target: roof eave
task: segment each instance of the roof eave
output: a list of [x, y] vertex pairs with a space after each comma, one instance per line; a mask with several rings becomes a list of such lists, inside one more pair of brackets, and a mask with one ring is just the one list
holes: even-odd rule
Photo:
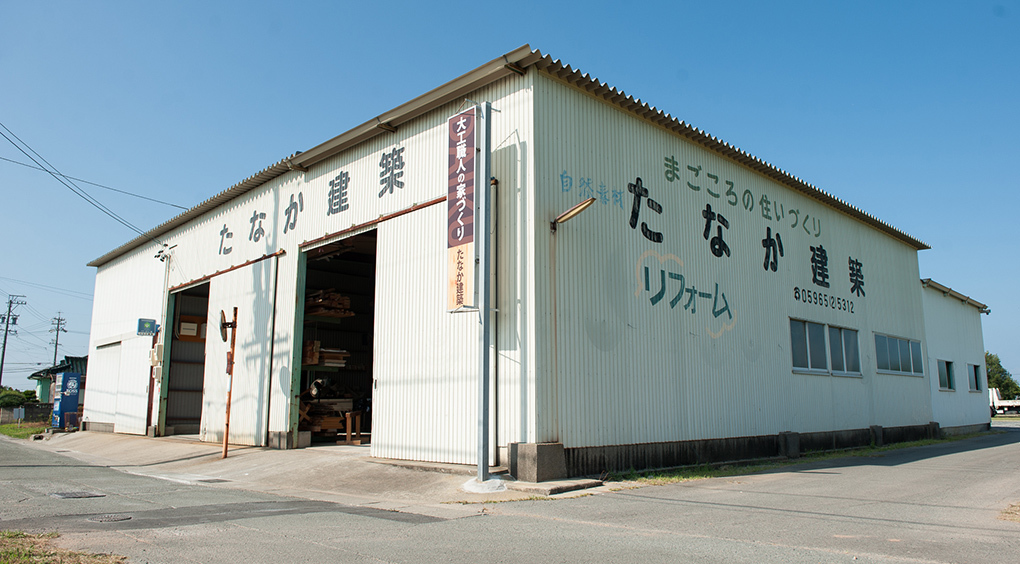
[[532, 51], [529, 45], [525, 44], [445, 84], [411, 100], [301, 154], [294, 159], [295, 164], [305, 167], [309, 167], [343, 151], [348, 148], [380, 135], [393, 132], [402, 125], [440, 106], [458, 99], [469, 93], [505, 77], [517, 73], [541, 58], [539, 51]]
[[525, 44], [451, 81], [409, 101], [307, 151], [295, 153], [121, 246], [88, 263], [88, 266], [98, 267], [151, 241], [158, 243], [157, 238], [192, 219], [275, 178], [294, 170], [302, 171], [351, 147], [380, 135], [393, 132], [401, 125], [427, 112], [509, 75], [522, 73], [532, 66], [560, 80], [640, 118], [659, 125], [685, 138], [864, 223], [918, 250], [930, 249], [928, 245], [868, 213], [746, 152], [612, 87], [545, 55]]
[[451, 81], [407, 102], [307, 151], [294, 153], [267, 168], [107, 253], [87, 264], [91, 267], [99, 267], [149, 242], [158, 242], [160, 236], [204, 213], [275, 178], [294, 170], [302, 171], [350, 147], [382, 134], [393, 131], [401, 125], [431, 110], [511, 74], [519, 73], [543, 57], [540, 52], [531, 50], [529, 45], [525, 44]]
[[658, 125], [771, 179], [873, 227], [918, 250], [927, 250], [930, 246], [870, 214], [771, 164], [713, 136], [650, 105], [590, 76], [546, 55], [533, 64], [537, 69], [570, 86], [577, 88], [602, 101], [647, 121]]
[[979, 310], [979, 313], [990, 314], [990, 308], [986, 305], [968, 296], [958, 292], [947, 286], [945, 286], [929, 278], [921, 279], [921, 283], [923, 287], [942, 292], [944, 296], [952, 297]]

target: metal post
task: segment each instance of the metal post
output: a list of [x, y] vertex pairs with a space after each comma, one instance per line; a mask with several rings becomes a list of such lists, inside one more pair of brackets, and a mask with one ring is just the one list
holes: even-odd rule
[[491, 249], [490, 192], [490, 126], [491, 104], [487, 102], [479, 106], [479, 118], [482, 126], [477, 134], [478, 165], [475, 177], [475, 193], [478, 200], [478, 209], [475, 226], [479, 249], [479, 269], [478, 273], [479, 311], [481, 325], [478, 409], [478, 459], [477, 478], [480, 483], [488, 480], [489, 440], [490, 339], [491, 329], [490, 292], [490, 253]]
[[237, 324], [237, 307], [233, 307], [233, 322], [226, 326], [231, 329], [231, 335], [230, 350], [227, 356], [227, 364], [226, 371], [229, 376], [228, 383], [224, 434], [222, 456], [221, 458], [226, 458], [228, 453], [228, 442], [231, 402], [234, 360]]

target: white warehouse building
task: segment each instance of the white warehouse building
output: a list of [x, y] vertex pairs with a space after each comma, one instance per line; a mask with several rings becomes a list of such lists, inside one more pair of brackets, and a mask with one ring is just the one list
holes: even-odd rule
[[[987, 429], [990, 413], [962, 383], [965, 366], [984, 366], [978, 305], [920, 283], [917, 254], [926, 244], [799, 179], [525, 45], [310, 150], [291, 155], [98, 259], [84, 420], [86, 429], [150, 435], [197, 434], [205, 441], [222, 441], [225, 427], [230, 343], [220, 337], [220, 315], [237, 316], [229, 442], [291, 449], [358, 427], [376, 457], [467, 464], [478, 463], [480, 365], [488, 354], [490, 461], [533, 479], [754, 457], [924, 437], [940, 429]], [[963, 319], [967, 339], [930, 333], [950, 330], [925, 321], [930, 292], [939, 316]], [[485, 344], [473, 288], [487, 281], [492, 289], [491, 331]], [[491, 227], [473, 235], [471, 219], [486, 215], [477, 203], [491, 175]], [[939, 386], [939, 360], [955, 361], [961, 386]], [[470, 273], [487, 232], [493, 257]], [[560, 214], [580, 203], [590, 205], [567, 222]], [[155, 337], [139, 326], [146, 318], [163, 327]], [[988, 396], [983, 370], [969, 383]]]

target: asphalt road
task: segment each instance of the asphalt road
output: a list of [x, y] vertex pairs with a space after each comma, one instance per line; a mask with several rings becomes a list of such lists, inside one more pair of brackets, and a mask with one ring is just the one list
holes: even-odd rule
[[[1020, 502], [1020, 424], [995, 422], [998, 433], [967, 440], [889, 452], [878, 457], [850, 457], [787, 467], [768, 473], [613, 491], [603, 488], [588, 497], [465, 505], [448, 504], [408, 511], [381, 509], [370, 500], [347, 504], [224, 487], [217, 483], [183, 483], [128, 473], [88, 463], [14, 440], [0, 440], [0, 529], [61, 532], [58, 544], [69, 548], [120, 553], [136, 562], [271, 563], [322, 562], [706, 562], [732, 563], [786, 562], [1020, 562], [1020, 523], [999, 519], [1004, 508]], [[84, 493], [101, 497], [65, 498], [54, 495]]]

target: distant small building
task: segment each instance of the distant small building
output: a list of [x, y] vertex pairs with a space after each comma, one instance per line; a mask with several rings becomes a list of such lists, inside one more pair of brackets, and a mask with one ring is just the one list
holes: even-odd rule
[[927, 364], [930, 376], [933, 420], [939, 423], [943, 431], [950, 434], [987, 430], [990, 420], [987, 379], [980, 314], [991, 312], [986, 305], [928, 278], [921, 280], [927, 349]]
[[66, 372], [74, 372], [82, 375], [81, 382], [81, 400], [82, 404], [84, 400], [85, 379], [88, 360], [88, 355], [80, 357], [70, 356], [65, 356], [63, 361], [53, 366], [38, 371], [30, 375], [28, 378], [36, 382], [36, 393], [39, 403], [53, 403], [54, 375]]

